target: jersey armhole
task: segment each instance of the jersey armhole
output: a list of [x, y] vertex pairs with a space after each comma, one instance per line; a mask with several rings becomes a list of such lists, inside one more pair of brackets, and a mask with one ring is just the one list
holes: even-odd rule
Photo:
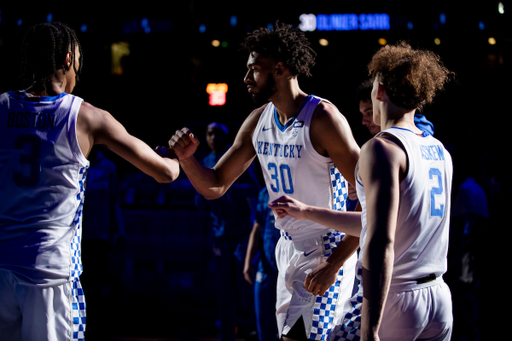
[[400, 182], [407, 178], [409, 174], [410, 169], [410, 165], [409, 156], [407, 149], [400, 139], [396, 136], [388, 132], [382, 132], [379, 136], [384, 138], [394, 143], [404, 151], [406, 158], [406, 168], [402, 179], [400, 179]]

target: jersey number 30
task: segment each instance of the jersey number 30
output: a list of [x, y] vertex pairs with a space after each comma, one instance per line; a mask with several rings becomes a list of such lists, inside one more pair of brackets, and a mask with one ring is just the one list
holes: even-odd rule
[[274, 192], [279, 192], [282, 186], [283, 193], [290, 194], [294, 193], [293, 183], [290, 168], [287, 164], [282, 164], [278, 167], [275, 163], [269, 163], [268, 168], [272, 180], [271, 189]]

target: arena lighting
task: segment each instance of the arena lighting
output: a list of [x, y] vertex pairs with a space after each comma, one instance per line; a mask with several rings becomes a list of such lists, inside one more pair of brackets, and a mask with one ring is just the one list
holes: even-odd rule
[[211, 42], [212, 46], [217, 47], [221, 46], [220, 45], [220, 41], [218, 40], [214, 40]]
[[495, 45], [496, 43], [496, 39], [493, 37], [489, 37], [488, 39], [488, 43], [491, 45]]
[[129, 43], [125, 42], [120, 42], [111, 44], [111, 57], [112, 55], [111, 64], [111, 73], [114, 75], [122, 75], [124, 71], [121, 61], [124, 56], [130, 55], [130, 47]]
[[301, 14], [299, 17], [300, 22], [299, 27], [302, 31], [343, 31], [366, 30], [390, 30], [390, 19], [388, 14], [382, 13], [380, 14], [317, 14]]
[[434, 42], [436, 45], [440, 45], [441, 44], [441, 40], [439, 38], [435, 38], [434, 41]]
[[383, 38], [379, 38], [378, 43], [383, 46], [387, 44], [387, 40]]
[[446, 15], [443, 13], [441, 13], [439, 19], [441, 24], [446, 24]]
[[206, 88], [206, 91], [209, 95], [209, 105], [212, 106], [221, 106], [225, 105], [226, 101], [226, 94], [228, 90], [228, 85], [225, 83], [209, 83]]
[[499, 2], [498, 7], [498, 11], [500, 14], [504, 14], [505, 10], [504, 12], [504, 4], [501, 2]]
[[326, 39], [323, 38], [319, 40], [319, 44], [322, 46], [327, 46], [329, 45], [329, 41]]

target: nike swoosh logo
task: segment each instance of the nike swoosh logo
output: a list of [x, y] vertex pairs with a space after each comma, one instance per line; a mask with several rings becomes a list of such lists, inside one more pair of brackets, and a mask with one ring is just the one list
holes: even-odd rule
[[273, 127], [267, 128], [263, 127], [262, 131], [267, 131], [273, 129]]
[[309, 252], [304, 252], [304, 256], [306, 257], [310, 255], [315, 251], [317, 250], [315, 249]]

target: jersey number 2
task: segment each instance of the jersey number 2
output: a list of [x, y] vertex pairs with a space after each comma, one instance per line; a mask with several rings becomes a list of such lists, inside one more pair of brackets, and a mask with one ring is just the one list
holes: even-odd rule
[[[434, 177], [437, 177], [438, 182], [437, 186], [433, 186], [430, 192], [431, 202], [431, 206], [430, 213], [431, 211], [431, 216], [436, 217], [443, 217], [444, 213], [444, 198], [443, 194], [444, 190], [442, 179], [442, 174], [440, 170], [436, 168], [431, 168], [429, 171], [429, 177], [432, 181]], [[443, 198], [443, 202], [436, 206], [436, 196]]]

